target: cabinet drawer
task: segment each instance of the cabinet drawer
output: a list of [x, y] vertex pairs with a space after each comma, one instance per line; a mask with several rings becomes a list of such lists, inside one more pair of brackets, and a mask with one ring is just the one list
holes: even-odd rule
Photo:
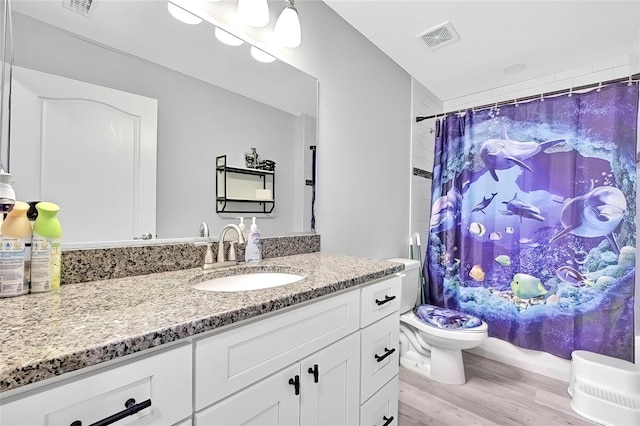
[[395, 275], [361, 289], [361, 327], [365, 327], [399, 309], [400, 301], [401, 279], [399, 276]]
[[195, 341], [195, 409], [199, 410], [297, 361], [303, 357], [328, 345], [357, 330], [359, 319], [359, 289], [311, 304], [209, 337], [203, 338]]
[[126, 361], [27, 393], [21, 398], [3, 405], [1, 409], [0, 423], [13, 426], [24, 425], [69, 425], [76, 421], [81, 421], [83, 425], [88, 425], [125, 410], [125, 403], [132, 397], [137, 405], [150, 399], [150, 406], [119, 421], [117, 425], [136, 425], [173, 424], [184, 419], [190, 415], [192, 410], [192, 353], [191, 344], [179, 347]]
[[396, 312], [384, 318], [361, 330], [361, 404], [365, 401], [393, 377], [399, 373], [399, 314]]
[[360, 414], [360, 426], [396, 426], [399, 424], [398, 415], [399, 377], [399, 376], [397, 375], [392, 379], [377, 392], [365, 403], [361, 407]]

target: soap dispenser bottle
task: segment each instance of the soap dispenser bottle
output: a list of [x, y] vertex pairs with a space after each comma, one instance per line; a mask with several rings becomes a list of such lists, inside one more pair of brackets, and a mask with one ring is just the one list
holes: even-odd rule
[[235, 218], [240, 220], [240, 222], [238, 225], [238, 226], [241, 231], [243, 235], [244, 240], [246, 243], [248, 235], [247, 232], [244, 222], [244, 217], [237, 217]]
[[260, 232], [257, 228], [256, 221], [256, 216], [251, 219], [253, 220], [247, 240], [245, 250], [245, 262], [256, 262], [260, 261], [262, 257], [261, 252], [261, 245]]
[[29, 293], [30, 266], [31, 260], [31, 249], [32, 227], [27, 217], [27, 213], [29, 206], [26, 202], [16, 201], [13, 208], [7, 215], [0, 228], [2, 245], [0, 248], [0, 297], [17, 296]]
[[31, 292], [45, 292], [50, 290], [59, 288], [60, 284], [61, 262], [61, 248], [62, 228], [56, 213], [61, 209], [58, 205], [50, 202], [41, 202], [36, 205], [38, 215], [33, 225], [31, 276]]

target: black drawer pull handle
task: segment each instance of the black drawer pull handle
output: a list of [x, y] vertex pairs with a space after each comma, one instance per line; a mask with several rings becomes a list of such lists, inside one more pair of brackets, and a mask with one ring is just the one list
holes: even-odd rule
[[387, 426], [392, 423], [393, 419], [394, 421], [394, 416], [392, 416], [388, 418], [385, 416], [383, 416], [383, 420], [385, 420], [385, 423], [381, 426]]
[[376, 354], [374, 356], [377, 362], [380, 362], [395, 352], [396, 349], [395, 348], [389, 349], [385, 347], [385, 349], [384, 347], [385, 353], [381, 356], [380, 356]]
[[380, 300], [376, 299], [375, 301], [378, 306], [379, 304], [379, 306], [389, 302], [395, 299], [396, 298], [395, 294], [394, 296], [389, 296], [385, 295], [385, 299], [384, 300]]
[[[125, 409], [117, 413], [92, 424], [89, 426], [105, 426], [110, 425], [129, 416], [133, 415], [137, 413], [142, 410], [151, 406], [151, 400], [149, 399], [138, 404], [137, 405], [135, 399], [131, 398], [125, 402]], [[82, 426], [82, 421], [77, 420], [72, 422], [70, 426]]]
[[299, 395], [300, 393], [300, 384], [299, 375], [295, 375], [295, 378], [290, 378], [288, 382], [289, 384], [294, 386], [294, 389], [295, 395]]
[[309, 367], [308, 369], [308, 373], [311, 374], [313, 374], [314, 378], [314, 383], [318, 383], [319, 379], [319, 375], [318, 364], [314, 364], [313, 368]]

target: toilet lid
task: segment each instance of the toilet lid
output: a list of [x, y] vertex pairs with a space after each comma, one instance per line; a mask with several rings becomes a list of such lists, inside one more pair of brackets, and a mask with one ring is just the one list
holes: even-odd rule
[[455, 329], [469, 329], [477, 327], [481, 325], [482, 321], [478, 318], [474, 316], [453, 310], [426, 304], [424, 304], [414, 308], [414, 312], [417, 318], [424, 323], [438, 328]]

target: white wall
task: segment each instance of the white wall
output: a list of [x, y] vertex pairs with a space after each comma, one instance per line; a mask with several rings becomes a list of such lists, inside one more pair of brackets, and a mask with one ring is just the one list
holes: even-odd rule
[[[411, 80], [409, 75], [323, 2], [316, 0], [296, 1], [302, 28], [302, 45], [295, 49], [277, 48], [270, 41], [270, 29], [248, 31], [247, 40], [318, 79], [319, 86], [318, 143], [316, 223], [323, 251], [377, 258], [406, 257], [410, 226], [410, 202]], [[269, 1], [272, 16], [271, 27], [285, 2]], [[231, 19], [221, 19], [232, 32], [243, 33], [246, 29], [234, 24]]]
[[421, 172], [415, 173], [414, 169], [433, 173], [435, 129], [435, 118], [428, 119], [417, 122], [414, 118], [432, 116], [442, 112], [443, 104], [438, 98], [417, 80], [412, 79], [413, 108], [412, 121], [412, 146], [411, 157], [412, 167], [411, 190], [411, 231], [415, 241], [415, 233], [420, 234], [421, 252], [421, 259], [424, 259], [429, 238], [429, 230], [431, 203], [431, 191], [432, 179], [425, 177]]
[[322, 2], [302, 2], [299, 6], [304, 40], [291, 63], [319, 79], [319, 135], [318, 152], [317, 231], [322, 235], [322, 250], [378, 258], [398, 257], [405, 254], [409, 232], [410, 166], [410, 113], [411, 91], [409, 75]]

